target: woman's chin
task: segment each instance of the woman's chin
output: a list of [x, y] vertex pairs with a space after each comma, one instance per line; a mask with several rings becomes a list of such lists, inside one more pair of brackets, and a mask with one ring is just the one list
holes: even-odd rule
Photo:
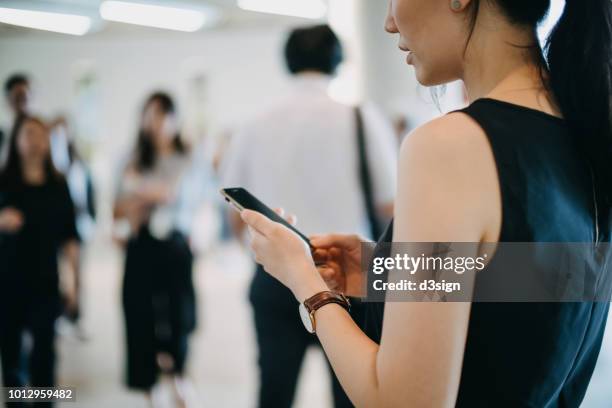
[[442, 78], [436, 75], [432, 75], [432, 73], [428, 71], [423, 69], [417, 65], [414, 66], [416, 79], [419, 84], [426, 87], [430, 87], [444, 85], [453, 81], [446, 78]]
[[416, 79], [419, 84], [426, 87], [438, 85], [434, 79], [430, 74], [429, 76], [427, 72], [421, 69], [419, 69], [419, 67], [415, 65], [416, 66], [414, 66]]

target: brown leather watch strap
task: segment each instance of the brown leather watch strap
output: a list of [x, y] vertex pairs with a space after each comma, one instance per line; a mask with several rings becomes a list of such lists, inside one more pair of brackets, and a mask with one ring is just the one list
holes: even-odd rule
[[304, 305], [310, 313], [314, 312], [323, 306], [331, 303], [335, 303], [340, 305], [348, 311], [350, 308], [350, 303], [348, 299], [343, 294], [335, 292], [329, 291], [324, 291], [314, 295], [310, 298], [304, 301]]

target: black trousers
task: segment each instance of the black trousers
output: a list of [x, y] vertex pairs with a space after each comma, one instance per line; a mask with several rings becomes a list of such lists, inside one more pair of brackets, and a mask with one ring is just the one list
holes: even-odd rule
[[[259, 354], [260, 386], [258, 400], [258, 408], [290, 408], [294, 399], [299, 373], [306, 350], [310, 346], [320, 347], [317, 337], [307, 332], [304, 327], [298, 313], [298, 304], [291, 292], [281, 284], [258, 267], [250, 289], [250, 300], [253, 308], [255, 325]], [[353, 407], [330, 367], [335, 408]]]
[[127, 248], [122, 298], [126, 327], [127, 358], [126, 375], [127, 385], [131, 388], [149, 390], [157, 380], [159, 369], [156, 358], [158, 353], [165, 352], [172, 356], [174, 365], [172, 372], [176, 374], [183, 374], [188, 351], [188, 336], [195, 328], [195, 292], [192, 280], [192, 267], [193, 257], [185, 237], [177, 233], [165, 240], [159, 240], [152, 237], [144, 228], [137, 238], [130, 241]]
[[[55, 385], [55, 364], [56, 360], [55, 345], [55, 323], [59, 308], [59, 300], [55, 298], [17, 298], [10, 300], [5, 296], [1, 303], [0, 318], [0, 355], [2, 370], [3, 386], [8, 387], [22, 387], [28, 385], [38, 387], [49, 387]], [[24, 350], [23, 338], [26, 333], [32, 337], [32, 345], [31, 350]], [[23, 403], [12, 403], [6, 405], [12, 407], [27, 406]], [[52, 403], [38, 403], [33, 406], [52, 406]]]

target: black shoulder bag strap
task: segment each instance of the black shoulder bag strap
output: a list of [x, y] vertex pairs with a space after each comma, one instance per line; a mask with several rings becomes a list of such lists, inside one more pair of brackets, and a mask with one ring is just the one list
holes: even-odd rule
[[359, 179], [372, 236], [372, 239], [376, 241], [380, 236], [382, 232], [376, 208], [374, 197], [374, 192], [367, 154], [363, 117], [360, 108], [356, 107], [354, 111], [356, 123], [358, 155], [358, 163]]

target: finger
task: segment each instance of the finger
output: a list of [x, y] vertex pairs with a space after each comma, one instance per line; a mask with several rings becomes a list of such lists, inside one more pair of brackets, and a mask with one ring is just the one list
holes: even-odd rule
[[297, 215], [291, 214], [286, 219], [289, 224], [293, 226], [296, 226], [298, 221]]
[[328, 251], [323, 249], [318, 249], [314, 251], [313, 250], [312, 255], [314, 260], [317, 261], [327, 261], [328, 257]]
[[265, 241], [265, 236], [255, 229], [249, 226], [247, 226], [250, 238], [249, 239], [249, 244], [251, 248], [253, 251], [257, 251], [259, 248], [260, 243], [262, 243], [264, 239]]
[[338, 246], [343, 246], [348, 240], [349, 236], [345, 235], [337, 234], [330, 234], [326, 235], [315, 235], [310, 237], [311, 245], [317, 248], [328, 248]]
[[336, 259], [342, 256], [342, 249], [335, 247], [329, 249], [329, 257], [333, 259]]
[[263, 257], [262, 253], [266, 244], [267, 240], [264, 236], [255, 230], [251, 230], [251, 238], [249, 242], [249, 247], [254, 256], [255, 262], [259, 264], [263, 264]]
[[275, 213], [287, 221], [290, 225], [295, 226], [297, 225], [297, 216], [292, 214], [288, 216], [284, 215], [286, 214], [284, 208], [280, 207], [274, 209]]
[[255, 211], [249, 210], [244, 210], [239, 214], [244, 222], [258, 232], [264, 235], [268, 235], [272, 231], [276, 224], [268, 218], [261, 214]]
[[319, 274], [324, 278], [322, 279], [328, 280], [332, 279], [336, 276], [336, 272], [333, 268], [326, 266], [322, 266], [318, 268]]

